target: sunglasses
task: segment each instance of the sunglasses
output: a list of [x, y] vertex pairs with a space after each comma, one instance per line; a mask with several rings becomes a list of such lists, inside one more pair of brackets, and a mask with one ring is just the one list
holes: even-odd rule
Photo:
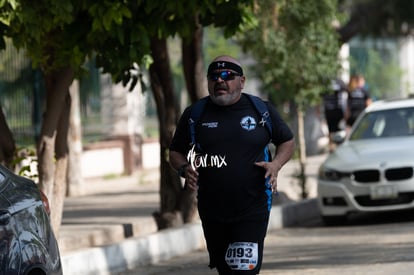
[[217, 81], [219, 77], [224, 81], [233, 80], [234, 80], [236, 76], [241, 76], [241, 74], [230, 71], [222, 71], [220, 72], [215, 72], [211, 73], [206, 77], [210, 80], [213, 81]]

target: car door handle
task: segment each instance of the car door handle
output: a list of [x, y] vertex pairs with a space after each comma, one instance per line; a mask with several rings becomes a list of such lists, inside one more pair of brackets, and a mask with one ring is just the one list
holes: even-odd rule
[[0, 210], [0, 225], [7, 225], [10, 221], [11, 216], [9, 212], [6, 210]]

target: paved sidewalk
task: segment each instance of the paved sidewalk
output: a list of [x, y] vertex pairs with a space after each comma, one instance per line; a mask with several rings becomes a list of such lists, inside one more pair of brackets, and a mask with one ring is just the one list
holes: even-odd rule
[[[74, 274], [112, 274], [129, 266], [149, 263], [161, 260], [196, 249], [203, 248], [204, 244], [201, 227], [198, 222], [179, 228], [165, 230], [157, 232], [157, 226], [151, 214], [159, 210], [159, 176], [158, 169], [149, 171], [141, 171], [131, 176], [120, 177], [109, 179], [95, 179], [85, 182], [85, 195], [65, 199], [62, 224], [58, 240], [65, 275]], [[279, 227], [297, 223], [299, 218], [317, 216], [315, 200], [300, 201], [300, 188], [295, 177], [299, 170], [298, 162], [290, 161], [281, 171], [278, 181], [280, 194], [274, 201], [284, 207], [274, 207], [269, 227]], [[308, 157], [306, 171], [308, 176], [307, 189], [310, 198], [314, 198], [316, 194], [316, 176], [319, 165], [325, 159], [326, 155]]]
[[158, 174], [154, 171], [145, 171], [131, 176], [127, 176], [108, 179], [93, 179], [85, 182], [84, 196], [70, 197], [65, 199], [62, 223], [58, 238], [60, 251], [62, 255], [81, 249], [98, 246], [112, 244], [133, 236], [140, 236], [156, 232], [158, 228], [151, 214], [159, 209], [159, 191]]

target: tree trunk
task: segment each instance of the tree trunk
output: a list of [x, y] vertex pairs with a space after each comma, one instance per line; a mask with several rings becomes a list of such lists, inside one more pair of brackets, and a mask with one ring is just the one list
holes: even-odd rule
[[49, 199], [51, 210], [51, 223], [56, 235], [58, 235], [63, 209], [63, 201], [66, 189], [66, 181], [68, 148], [67, 143], [69, 120], [70, 104], [69, 87], [73, 80], [73, 71], [69, 68], [65, 68], [61, 70], [52, 72], [45, 73], [46, 99], [46, 107], [39, 141], [37, 149], [38, 155], [39, 185]]
[[63, 210], [64, 199], [66, 194], [67, 186], [68, 156], [69, 157], [68, 139], [69, 121], [71, 100], [69, 90], [67, 90], [67, 94], [58, 123], [57, 132], [55, 143], [56, 169], [54, 174], [54, 178], [53, 193], [51, 204], [53, 208], [51, 216], [52, 225], [56, 232], [59, 232], [60, 227], [62, 218]]
[[299, 155], [300, 170], [299, 179], [302, 193], [301, 196], [304, 200], [308, 196], [306, 188], [307, 188], [306, 183], [306, 175], [305, 171], [306, 167], [306, 146], [304, 128], [304, 119], [303, 108], [300, 106], [297, 107], [298, 130], [299, 147], [299, 151], [300, 157]]
[[207, 82], [205, 74], [204, 63], [202, 54], [203, 32], [203, 28], [197, 21], [198, 16], [196, 16], [195, 22], [196, 28], [193, 35], [190, 39], [183, 39], [182, 44], [182, 50], [183, 70], [185, 78], [186, 86], [188, 92], [192, 103], [203, 97], [208, 95], [207, 86]]
[[181, 225], [183, 221], [180, 209], [180, 196], [182, 191], [181, 182], [177, 174], [171, 167], [167, 159], [169, 145], [171, 141], [174, 131], [179, 111], [173, 87], [172, 74], [171, 72], [166, 39], [162, 39], [152, 38], [151, 43], [152, 56], [155, 62], [150, 66], [150, 73], [151, 85], [157, 108], [159, 122], [160, 140], [160, 211], [154, 214], [159, 229]]
[[[183, 40], [182, 45], [183, 73], [184, 72], [186, 87], [192, 102], [194, 102], [208, 94], [207, 88], [207, 82], [205, 74], [204, 63], [202, 52], [203, 36], [203, 28], [198, 22], [198, 16], [195, 16], [194, 22], [196, 27], [192, 36], [191, 39]], [[197, 207], [196, 198], [197, 192], [188, 190], [182, 193], [181, 204], [181, 208], [183, 215], [184, 222], [186, 223], [194, 221], [197, 213]]]
[[2, 108], [0, 104], [0, 159], [0, 163], [6, 166], [7, 167], [11, 168], [11, 164], [13, 159], [16, 148], [16, 147], [12, 132], [8, 126], [8, 125]]
[[84, 194], [83, 185], [82, 169], [81, 165], [82, 149], [82, 138], [81, 119], [80, 110], [79, 87], [79, 81], [75, 80], [72, 84], [70, 88], [71, 105], [70, 108], [69, 131], [68, 140], [69, 151], [67, 180], [68, 184], [67, 195], [72, 196], [80, 195]]
[[[161, 166], [161, 183], [160, 187], [161, 203], [161, 209], [159, 213], [154, 213], [159, 229], [178, 225], [191, 222], [195, 219], [197, 213], [196, 192], [181, 189], [181, 180], [169, 164], [166, 158], [168, 154], [168, 148], [172, 138], [179, 115], [179, 110], [173, 87], [171, 71], [170, 72], [167, 44], [165, 40], [153, 39], [151, 44], [152, 54], [154, 62], [150, 69], [151, 84], [157, 106], [160, 130]], [[202, 37], [203, 33], [202, 28], [197, 21], [197, 15], [194, 22], [196, 27], [192, 38], [188, 40], [183, 41], [182, 47], [183, 69], [187, 88], [192, 102], [208, 94], [206, 89], [207, 85], [202, 54]]]

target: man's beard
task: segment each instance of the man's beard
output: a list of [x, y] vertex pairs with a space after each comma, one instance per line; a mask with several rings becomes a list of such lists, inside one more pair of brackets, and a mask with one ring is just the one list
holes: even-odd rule
[[233, 104], [236, 102], [239, 96], [239, 94], [237, 91], [233, 91], [235, 92], [229, 93], [216, 95], [214, 94], [210, 94], [210, 97], [214, 103], [221, 106], [225, 106]]
[[[225, 106], [233, 104], [237, 101], [240, 94], [241, 93], [237, 91], [229, 92], [228, 87], [223, 84], [216, 84], [214, 88], [214, 92], [209, 94], [212, 100], [215, 104], [222, 106]], [[215, 91], [225, 90], [227, 92], [225, 93], [219, 93]]]

